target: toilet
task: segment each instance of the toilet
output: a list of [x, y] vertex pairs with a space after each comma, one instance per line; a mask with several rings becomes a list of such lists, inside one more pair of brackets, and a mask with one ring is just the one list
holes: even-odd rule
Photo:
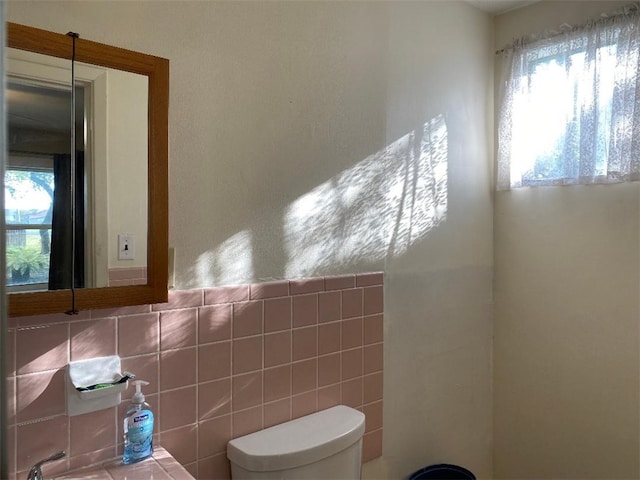
[[360, 478], [362, 439], [365, 427], [365, 417], [363, 413], [346, 406], [339, 405], [331, 408], [231, 440], [227, 446], [227, 456], [231, 463], [231, 476], [233, 480], [274, 479], [300, 480], [307, 479], [356, 480]]

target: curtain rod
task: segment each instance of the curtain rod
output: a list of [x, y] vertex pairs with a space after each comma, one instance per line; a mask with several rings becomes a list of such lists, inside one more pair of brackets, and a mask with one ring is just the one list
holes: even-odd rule
[[620, 8], [611, 13], [604, 13], [600, 14], [600, 18], [591, 20], [579, 25], [573, 26], [567, 23], [561, 24], [558, 29], [531, 35], [525, 36], [515, 40], [509, 45], [495, 52], [495, 55], [500, 55], [521, 45], [526, 45], [541, 40], [554, 38], [570, 32], [573, 32], [606, 22], [614, 21], [621, 17], [630, 16], [640, 13], [640, 2], [637, 1]]

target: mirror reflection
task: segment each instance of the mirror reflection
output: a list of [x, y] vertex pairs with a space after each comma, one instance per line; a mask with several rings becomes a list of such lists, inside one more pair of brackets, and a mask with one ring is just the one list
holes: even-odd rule
[[71, 265], [75, 265], [75, 288], [146, 284], [147, 249], [148, 121], [148, 76], [91, 65], [76, 63], [76, 120], [75, 129], [76, 184], [75, 195], [76, 229], [76, 250], [72, 263], [71, 250], [72, 236], [70, 179], [71, 171], [71, 70], [70, 61], [14, 49], [7, 49], [8, 162], [5, 177], [5, 216], [7, 223], [7, 283], [9, 292], [70, 289]]

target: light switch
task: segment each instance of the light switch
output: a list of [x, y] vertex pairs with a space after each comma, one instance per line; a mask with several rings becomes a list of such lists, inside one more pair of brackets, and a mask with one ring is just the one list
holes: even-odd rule
[[135, 258], [134, 236], [130, 234], [118, 234], [118, 260], [131, 260]]

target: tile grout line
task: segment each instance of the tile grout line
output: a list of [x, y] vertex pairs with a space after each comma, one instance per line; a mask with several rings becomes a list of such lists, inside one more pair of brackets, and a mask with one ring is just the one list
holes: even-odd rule
[[[118, 454], [118, 441], [120, 434], [120, 420], [119, 416], [120, 410], [120, 405], [116, 406], [115, 425], [114, 451], [114, 455], [117, 456]], [[114, 330], [115, 340], [114, 338], [116, 355], [121, 359], [120, 352], [119, 343], [120, 321], [120, 316], [116, 316], [114, 319], [115, 326]], [[122, 405], [122, 398], [120, 403]], [[124, 432], [122, 434], [124, 437]]]
[[[261, 331], [262, 343], [261, 374], [262, 385], [261, 394], [261, 400], [260, 404], [261, 408], [261, 428], [264, 429], [265, 423], [264, 403], [265, 393], [264, 394], [265, 388], [264, 376], [265, 364], [265, 356], [266, 352], [265, 343], [265, 304], [264, 299], [260, 300], [261, 304]], [[249, 296], [251, 296], [251, 289], [249, 286]]]
[[[200, 398], [200, 381], [199, 360], [200, 330], [200, 324], [201, 320], [200, 315], [202, 306], [195, 308], [195, 344], [196, 354], [195, 365], [196, 383], [195, 396], [196, 404], [195, 421], [196, 429], [195, 438], [196, 448], [195, 455], [196, 471], [199, 474], [198, 470], [200, 446], [200, 439], [198, 434], [201, 423], [200, 416], [200, 406], [199, 402]], [[202, 291], [202, 301], [204, 301], [204, 291]]]
[[[64, 414], [67, 415], [67, 434], [66, 445], [67, 445], [65, 458], [67, 469], [70, 467], [70, 456], [72, 455], [71, 448], [71, 419], [68, 415], [68, 399], [66, 393], [66, 376], [68, 373], [69, 363], [71, 360], [71, 345], [72, 341], [70, 323], [67, 322], [66, 326], [67, 334], [67, 365], [63, 368], [66, 370], [65, 375], [65, 410]], [[17, 388], [17, 382], [16, 384], [16, 390]]]
[[360, 373], [361, 387], [360, 391], [361, 407], [364, 411], [364, 373], [365, 369], [364, 358], [364, 350], [365, 352], [364, 343], [364, 314], [366, 309], [365, 300], [366, 297], [364, 287], [362, 291], [361, 304], [361, 329], [360, 333], [361, 355], [361, 369]]

